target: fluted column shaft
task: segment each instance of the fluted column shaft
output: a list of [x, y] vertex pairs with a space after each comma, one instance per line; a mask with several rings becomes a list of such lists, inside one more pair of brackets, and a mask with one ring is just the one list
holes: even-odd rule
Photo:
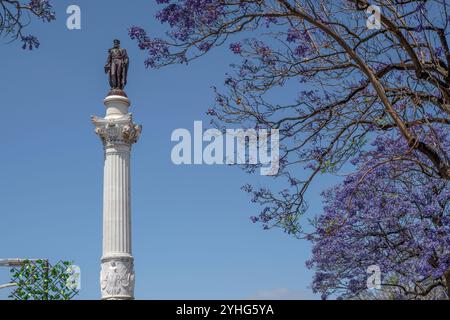
[[101, 270], [100, 279], [102, 299], [122, 299], [134, 299], [134, 260], [132, 255], [131, 232], [131, 199], [130, 164], [131, 146], [138, 141], [141, 130], [141, 126], [134, 124], [132, 117], [128, 110], [130, 103], [126, 97], [120, 96], [109, 96], [105, 99], [106, 113], [105, 118], [93, 117], [92, 121], [96, 128], [96, 132], [101, 139], [104, 147], [104, 182], [103, 205], [103, 254], [101, 260]]
[[130, 182], [130, 157], [131, 145], [119, 145], [105, 148], [104, 179], [104, 190], [103, 227], [103, 253], [104, 257], [116, 255], [131, 255], [131, 213]]

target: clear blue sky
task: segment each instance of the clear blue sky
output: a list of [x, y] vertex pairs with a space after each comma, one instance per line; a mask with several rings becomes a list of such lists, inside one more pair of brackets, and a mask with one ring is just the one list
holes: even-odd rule
[[[135, 260], [137, 299], [200, 299], [283, 298], [315, 298], [309, 287], [312, 274], [303, 263], [310, 255], [310, 246], [305, 242], [293, 239], [279, 230], [264, 231], [248, 219], [259, 210], [239, 188], [247, 182], [263, 185], [274, 185], [273, 178], [247, 174], [236, 167], [218, 166], [176, 166], [171, 162], [170, 153], [174, 144], [170, 140], [171, 132], [178, 127], [192, 130], [194, 120], [209, 121], [205, 112], [214, 101], [211, 85], [221, 86], [233, 56], [225, 47], [188, 66], [174, 66], [158, 71], [146, 70], [143, 63], [145, 56], [127, 36], [127, 28], [134, 24], [142, 26], [152, 33], [162, 34], [163, 27], [153, 17], [157, 7], [154, 0], [118, 1], [54, 0], [58, 20], [50, 24], [34, 23], [28, 30], [40, 38], [41, 48], [31, 52], [22, 50], [19, 43], [6, 44], [4, 38], [0, 47], [0, 81], [2, 124], [0, 168], [0, 258], [24, 257], [74, 260], [82, 269], [81, 299], [98, 299], [101, 247], [102, 183], [103, 156], [101, 143], [94, 133], [90, 115], [104, 115], [103, 99], [108, 91], [107, 80], [103, 70], [107, 51], [115, 37], [121, 39], [131, 58], [127, 93], [131, 100], [135, 121], [144, 127], [141, 141], [133, 148], [132, 167], [133, 253]], [[66, 30], [66, 7], [71, 4], [80, 5], [82, 12], [82, 30]], [[314, 185], [309, 194], [310, 207], [316, 214], [320, 209], [320, 191], [332, 183], [323, 179]], [[8, 281], [8, 272], [4, 268], [0, 273], [0, 284]], [[1, 290], [0, 299], [7, 298], [7, 291]]]

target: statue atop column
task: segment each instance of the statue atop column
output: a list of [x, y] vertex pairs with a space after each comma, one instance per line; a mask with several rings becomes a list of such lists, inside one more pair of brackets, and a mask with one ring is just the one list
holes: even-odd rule
[[129, 64], [129, 60], [126, 49], [120, 47], [120, 41], [115, 38], [113, 48], [108, 50], [108, 58], [107, 62], [105, 66], [105, 71], [109, 76], [109, 81], [111, 90], [109, 95], [117, 95], [126, 96], [124, 89], [127, 83], [127, 75]]

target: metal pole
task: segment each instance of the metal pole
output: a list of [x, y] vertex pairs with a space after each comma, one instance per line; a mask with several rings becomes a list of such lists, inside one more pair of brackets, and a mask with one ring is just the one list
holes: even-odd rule
[[0, 289], [5, 289], [5, 288], [17, 286], [17, 283], [7, 283], [9, 284], [0, 285]]
[[48, 290], [49, 276], [49, 264], [48, 260], [43, 260], [44, 270], [44, 281], [43, 285], [44, 293], [44, 300], [49, 300]]
[[0, 259], [0, 267], [10, 267], [21, 266], [27, 262], [27, 261], [31, 262], [42, 261], [48, 261], [44, 259], [23, 259], [15, 258], [13, 259]]

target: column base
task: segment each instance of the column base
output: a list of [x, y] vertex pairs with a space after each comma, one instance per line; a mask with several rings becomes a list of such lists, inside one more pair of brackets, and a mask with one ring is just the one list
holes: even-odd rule
[[128, 255], [114, 255], [110, 256], [102, 257], [101, 262], [101, 270], [100, 279], [102, 300], [130, 300], [134, 299], [134, 287], [135, 283], [134, 264], [134, 260], [132, 256]]

